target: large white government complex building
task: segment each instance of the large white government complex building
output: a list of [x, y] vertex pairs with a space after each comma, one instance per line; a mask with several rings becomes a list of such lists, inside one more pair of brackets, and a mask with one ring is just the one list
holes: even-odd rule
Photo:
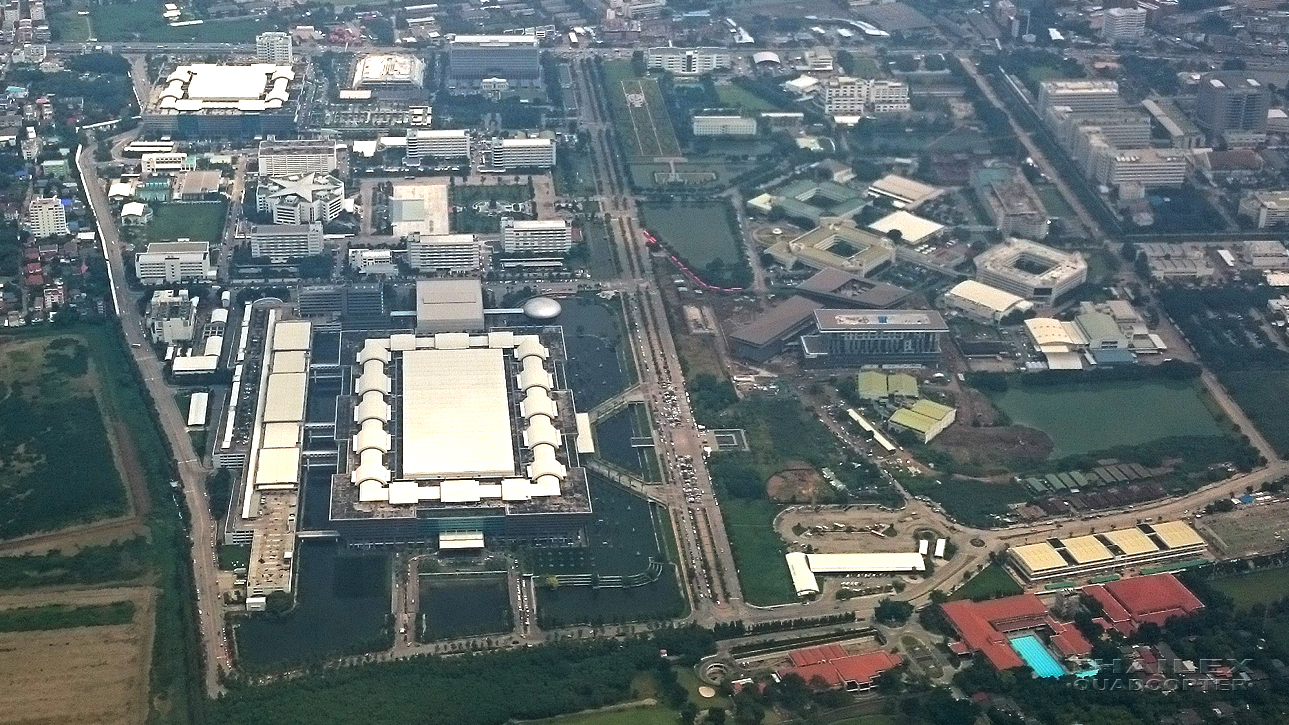
[[990, 286], [1019, 296], [1036, 303], [1050, 305], [1085, 282], [1087, 278], [1087, 263], [1079, 253], [1062, 251], [1024, 239], [1012, 238], [981, 253], [975, 259], [977, 280]]
[[[481, 549], [489, 538], [577, 542], [592, 512], [586, 475], [578, 456], [594, 451], [588, 415], [577, 413], [572, 393], [561, 384], [566, 354], [562, 329], [524, 316], [516, 327], [493, 326], [485, 316], [481, 284], [473, 279], [420, 280], [415, 289], [415, 319], [391, 317], [377, 329], [315, 330], [309, 321], [285, 319], [282, 308], [270, 309], [257, 380], [250, 380], [239, 361], [233, 382], [258, 400], [248, 433], [236, 519], [230, 525], [231, 539], [252, 544], [248, 591], [253, 609], [273, 590], [289, 590], [299, 496], [306, 481], [330, 483], [311, 495], [323, 496], [324, 513], [297, 525], [311, 536], [336, 539], [357, 546], [413, 543], [462, 550]], [[512, 309], [496, 319], [517, 322]]]
[[170, 135], [180, 138], [197, 138], [249, 137], [292, 134], [296, 130], [300, 83], [290, 65], [271, 63], [232, 64], [196, 63], [179, 65], [153, 90], [143, 106], [141, 126], [145, 133]]

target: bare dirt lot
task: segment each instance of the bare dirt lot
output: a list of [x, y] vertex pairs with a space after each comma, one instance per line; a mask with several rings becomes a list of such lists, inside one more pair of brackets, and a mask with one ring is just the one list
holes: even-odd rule
[[0, 609], [59, 603], [75, 605], [133, 601], [136, 606], [134, 621], [130, 624], [30, 632], [0, 633], [0, 720], [0, 724], [61, 725], [72, 723], [93, 723], [97, 725], [134, 725], [145, 720], [151, 651], [154, 592], [148, 587], [47, 591], [0, 595]]
[[768, 496], [774, 501], [786, 503], [810, 503], [816, 501], [818, 496], [826, 491], [827, 485], [820, 473], [807, 463], [800, 461], [790, 461], [786, 467], [769, 478], [766, 486]]
[[[777, 532], [788, 542], [811, 546], [816, 553], [875, 553], [916, 551], [915, 531], [930, 530], [905, 514], [882, 511], [878, 509], [853, 507], [848, 512], [842, 507], [821, 507], [819, 511], [810, 506], [800, 506], [778, 517]], [[873, 526], [887, 534], [889, 526], [894, 526], [894, 532], [884, 538], [871, 532]], [[844, 530], [838, 530], [834, 524], [843, 524]]]
[[956, 423], [935, 439], [933, 446], [946, 452], [962, 464], [977, 466], [985, 470], [1006, 469], [1022, 467], [1027, 463], [1036, 463], [1047, 459], [1054, 447], [1047, 433], [1034, 429], [1022, 426], [975, 427]]
[[1203, 535], [1216, 545], [1225, 557], [1238, 557], [1278, 551], [1284, 548], [1289, 537], [1289, 502], [1279, 501], [1255, 506], [1246, 506], [1229, 513], [1213, 514], [1194, 522]]

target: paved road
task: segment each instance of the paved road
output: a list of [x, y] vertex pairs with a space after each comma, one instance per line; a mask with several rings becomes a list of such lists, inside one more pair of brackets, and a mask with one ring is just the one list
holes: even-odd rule
[[199, 623], [204, 650], [206, 691], [212, 697], [223, 690], [217, 674], [228, 666], [215, 558], [215, 529], [210, 513], [205, 481], [209, 471], [198, 458], [188, 434], [186, 417], [182, 415], [165, 380], [162, 364], [155, 356], [144, 332], [142, 317], [135, 302], [137, 297], [129, 290], [120, 241], [103, 184], [97, 175], [93, 157], [95, 142], [91, 137], [91, 142], [82, 146], [76, 160], [108, 266], [113, 302], [134, 359], [158, 413], [163, 432], [169, 441], [177, 461], [180, 480], [191, 519], [192, 559], [199, 612]]

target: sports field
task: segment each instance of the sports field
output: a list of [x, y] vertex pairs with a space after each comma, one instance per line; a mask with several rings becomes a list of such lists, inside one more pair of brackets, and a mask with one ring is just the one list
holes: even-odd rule
[[226, 212], [225, 202], [175, 203], [160, 204], [155, 208], [153, 217], [147, 228], [149, 241], [171, 241], [183, 238], [199, 241], [215, 242], [221, 238]]
[[633, 160], [681, 156], [681, 150], [657, 81], [651, 78], [635, 76], [629, 61], [609, 61], [603, 65], [606, 87], [614, 113], [615, 127], [628, 154]]

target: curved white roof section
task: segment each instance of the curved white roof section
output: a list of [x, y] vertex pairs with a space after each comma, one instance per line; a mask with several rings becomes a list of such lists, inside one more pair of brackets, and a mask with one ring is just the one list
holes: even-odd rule
[[526, 391], [534, 387], [540, 387], [550, 391], [553, 387], [553, 380], [551, 374], [543, 367], [540, 359], [533, 357], [527, 357], [524, 361], [521, 371], [518, 377], [519, 386], [522, 390]]
[[378, 360], [383, 364], [388, 364], [392, 358], [392, 354], [389, 349], [387, 344], [382, 345], [380, 340], [367, 339], [359, 353], [358, 358], [359, 365], [365, 365], [368, 361]]
[[359, 431], [353, 438], [354, 450], [360, 454], [368, 450], [376, 450], [383, 454], [388, 453], [392, 445], [392, 440], [390, 435], [385, 429], [381, 421], [373, 419], [369, 419], [363, 423]]
[[370, 392], [375, 391], [386, 394], [390, 393], [392, 386], [390, 379], [383, 371], [383, 369], [378, 371], [364, 372], [359, 378], [356, 385], [356, 392], [360, 395], [365, 395]]
[[544, 416], [539, 416], [532, 419], [528, 427], [523, 434], [525, 446], [529, 448], [535, 448], [540, 445], [547, 445], [557, 448], [562, 447], [562, 438], [559, 432], [554, 426], [549, 419]]
[[387, 423], [392, 417], [392, 410], [390, 404], [386, 401], [382, 392], [374, 390], [363, 394], [359, 404], [355, 406], [354, 423], [361, 425], [369, 420], [376, 420]]
[[359, 457], [360, 463], [351, 474], [352, 482], [361, 486], [364, 482], [373, 481], [385, 486], [389, 484], [391, 477], [390, 469], [384, 464], [384, 453], [374, 448], [370, 448], [361, 452]]
[[820, 588], [816, 577], [808, 564], [807, 555], [801, 552], [789, 552], [786, 556], [792, 582], [797, 596], [808, 596], [820, 594]]
[[546, 347], [541, 344], [539, 338], [534, 335], [525, 335], [519, 337], [517, 346], [515, 352], [515, 358], [521, 361], [523, 361], [530, 356], [535, 356], [543, 360], [548, 358], [549, 352]]
[[554, 445], [538, 444], [533, 449], [534, 460], [526, 467], [530, 479], [537, 480], [544, 476], [553, 476], [559, 479], [565, 478], [567, 474], [567, 468], [557, 459]]
[[521, 416], [527, 419], [531, 419], [535, 416], [546, 416], [552, 419], [556, 418], [557, 407], [554, 399], [549, 392], [541, 388], [530, 388], [525, 395], [520, 405]]

